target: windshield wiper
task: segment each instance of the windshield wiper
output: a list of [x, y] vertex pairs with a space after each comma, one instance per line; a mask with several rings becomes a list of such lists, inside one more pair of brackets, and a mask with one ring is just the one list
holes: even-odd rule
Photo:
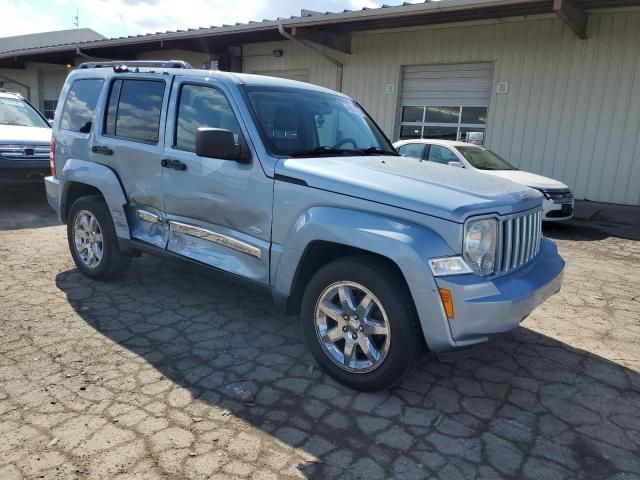
[[371, 147], [364, 149], [360, 150], [363, 154], [368, 155], [381, 155], [396, 156], [400, 156], [400, 154], [394, 151], [390, 151], [381, 149], [377, 147]]
[[349, 149], [345, 149], [335, 148], [326, 146], [322, 146], [311, 149], [296, 151], [287, 153], [292, 157], [300, 157], [318, 155], [348, 155], [361, 154], [362, 150]]
[[373, 155], [381, 155], [400, 156], [397, 152], [384, 150], [377, 147], [371, 147], [364, 149], [349, 149], [335, 148], [327, 146], [321, 146], [312, 149], [296, 151], [288, 153], [292, 157], [300, 157], [318, 155], [366, 155], [364, 156]]

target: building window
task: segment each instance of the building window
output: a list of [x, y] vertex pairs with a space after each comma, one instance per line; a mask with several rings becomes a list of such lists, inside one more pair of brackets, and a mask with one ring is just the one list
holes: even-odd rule
[[57, 100], [44, 100], [43, 103], [43, 113], [45, 117], [49, 120], [55, 119], [54, 118], [55, 112], [57, 105]]
[[450, 106], [403, 106], [402, 111], [400, 130], [400, 140], [421, 138], [455, 140], [478, 144], [483, 144], [486, 128], [488, 107]]

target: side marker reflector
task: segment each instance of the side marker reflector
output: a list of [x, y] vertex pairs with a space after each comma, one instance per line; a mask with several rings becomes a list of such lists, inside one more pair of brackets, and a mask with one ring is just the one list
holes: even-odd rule
[[439, 292], [442, 302], [446, 314], [448, 319], [454, 319], [454, 312], [453, 301], [451, 293], [449, 290], [442, 288], [438, 288]]

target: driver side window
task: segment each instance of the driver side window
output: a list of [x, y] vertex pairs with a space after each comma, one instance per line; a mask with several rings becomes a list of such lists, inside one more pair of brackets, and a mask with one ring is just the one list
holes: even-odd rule
[[201, 127], [218, 128], [229, 130], [234, 134], [236, 144], [239, 140], [240, 128], [234, 113], [224, 94], [216, 88], [200, 85], [184, 84], [181, 89], [177, 117], [177, 125], [175, 135], [175, 148], [188, 151], [195, 152], [195, 141], [197, 129]]
[[427, 160], [446, 165], [450, 162], [459, 162], [459, 160], [453, 152], [447, 148], [439, 145], [431, 145], [427, 156]]

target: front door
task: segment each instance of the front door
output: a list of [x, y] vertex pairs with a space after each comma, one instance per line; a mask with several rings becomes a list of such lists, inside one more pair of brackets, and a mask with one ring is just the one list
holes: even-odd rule
[[132, 237], [164, 249], [168, 238], [168, 233], [165, 224], [161, 222], [163, 211], [163, 188], [161, 160], [164, 146], [164, 136], [159, 128], [163, 123], [169, 96], [169, 85], [166, 79], [157, 74], [147, 74], [130, 78], [125, 75], [113, 77], [109, 86], [104, 112], [97, 114], [99, 120], [99, 132], [91, 148], [93, 160], [109, 166], [117, 173], [129, 201], [128, 214]]
[[269, 283], [269, 260], [273, 191], [273, 181], [265, 175], [254, 151], [250, 164], [215, 158], [198, 157], [195, 152], [196, 131], [200, 127], [222, 128], [232, 131], [239, 143], [241, 135], [252, 150], [251, 144], [238, 114], [234, 100], [224, 86], [213, 80], [193, 82], [176, 77], [170, 100], [163, 159], [163, 170], [165, 217], [169, 225], [168, 250], [217, 268], [265, 284]]

